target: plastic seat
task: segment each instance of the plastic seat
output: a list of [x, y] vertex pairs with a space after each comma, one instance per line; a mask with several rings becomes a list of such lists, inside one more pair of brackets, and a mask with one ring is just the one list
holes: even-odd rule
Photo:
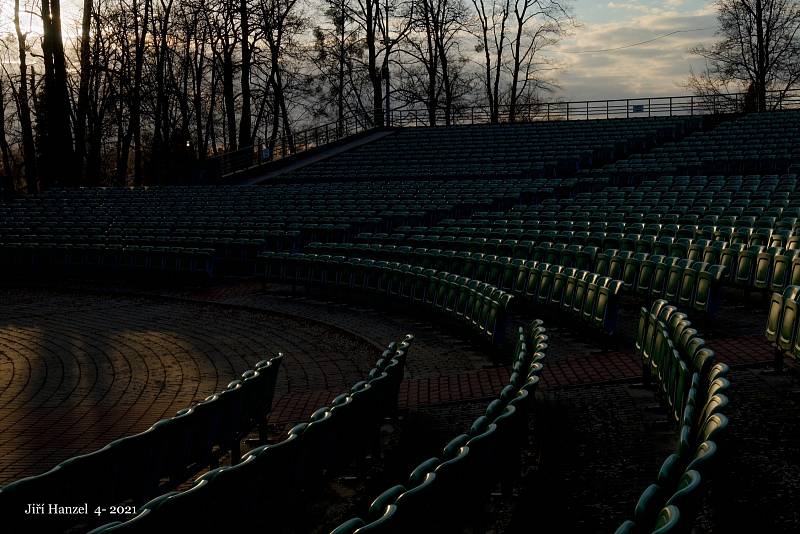
[[671, 302], [678, 302], [678, 297], [680, 293], [683, 276], [685, 270], [690, 267], [691, 261], [687, 259], [680, 259], [673, 264], [669, 269], [664, 285], [664, 298]]
[[638, 500], [634, 509], [634, 522], [638, 525], [647, 525], [654, 524], [659, 511], [666, 501], [666, 497], [662, 488], [656, 484], [650, 484], [643, 492]]
[[652, 534], [668, 534], [678, 532], [681, 516], [679, 509], [673, 505], [668, 505], [659, 511], [653, 526]]
[[734, 281], [736, 284], [746, 288], [754, 286], [754, 276], [758, 255], [764, 251], [764, 246], [751, 246], [750, 248], [740, 251], [735, 269]]
[[794, 343], [800, 315], [800, 303], [797, 302], [800, 297], [800, 286], [789, 286], [784, 292], [781, 312], [779, 321], [780, 326], [777, 332], [776, 347], [779, 351], [788, 351], [792, 349]]

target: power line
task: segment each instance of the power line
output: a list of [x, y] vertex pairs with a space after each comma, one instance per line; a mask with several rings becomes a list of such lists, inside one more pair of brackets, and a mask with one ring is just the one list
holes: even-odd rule
[[678, 30], [667, 33], [648, 40], [643, 41], [622, 46], [614, 48], [591, 50], [566, 51], [564, 52], [577, 54], [594, 53], [618, 51], [619, 50], [626, 49], [650, 43], [676, 34], [709, 30], [714, 28], [695, 28], [697, 29]]

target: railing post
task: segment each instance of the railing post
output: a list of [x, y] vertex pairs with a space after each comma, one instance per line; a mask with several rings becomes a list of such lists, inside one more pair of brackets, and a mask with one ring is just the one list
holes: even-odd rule
[[566, 119], [568, 122], [569, 118], [569, 102], [567, 102], [566, 109]]
[[550, 119], [550, 102], [547, 103], [547, 108], [546, 113], [548, 122]]
[[586, 118], [588, 121], [589, 117], [589, 101], [586, 101], [586, 105], [585, 103], [586, 109]]
[[606, 100], [606, 118], [609, 119], [609, 102], [610, 101]]
[[630, 106], [629, 101], [630, 100], [626, 99], [626, 118], [629, 118], [630, 116]]
[[693, 116], [694, 114], [694, 98], [693, 94], [690, 98], [690, 116]]

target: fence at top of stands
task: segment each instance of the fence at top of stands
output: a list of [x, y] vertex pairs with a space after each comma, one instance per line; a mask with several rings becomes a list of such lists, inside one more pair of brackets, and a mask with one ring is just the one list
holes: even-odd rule
[[[458, 108], [451, 111], [449, 122], [443, 110], [436, 110], [434, 125], [451, 125], [522, 122], [561, 120], [580, 120], [668, 116], [685, 116], [736, 113], [757, 109], [757, 99], [749, 100], [746, 92], [726, 94], [699, 96], [694, 95], [558, 102], [544, 102], [517, 106], [512, 116], [510, 106], [501, 106], [493, 118], [488, 106], [478, 106]], [[428, 109], [392, 109], [389, 119], [390, 125], [396, 127], [429, 126], [431, 122]], [[767, 93], [767, 110], [800, 109], [800, 90], [786, 91], [771, 91]]]
[[[494, 117], [487, 106], [458, 107], [450, 111], [449, 122], [443, 110], [437, 110], [434, 116], [433, 125], [460, 125], [521, 122], [604, 119], [667, 116], [686, 116], [735, 113], [757, 108], [757, 101], [749, 100], [746, 92], [717, 95], [697, 96], [692, 95], [560, 102], [544, 102], [516, 106], [513, 116], [509, 106], [501, 106]], [[266, 154], [263, 142], [259, 147], [248, 147], [210, 159], [217, 176], [223, 176], [268, 161], [272, 161], [330, 143], [373, 127], [371, 113], [348, 115], [340, 124], [336, 121], [293, 132], [290, 140], [288, 136], [279, 136], [272, 151]], [[389, 127], [429, 127], [432, 121], [428, 110], [417, 107], [392, 109], [384, 118]], [[800, 90], [786, 91], [771, 91], [767, 93], [767, 110], [800, 109]]]

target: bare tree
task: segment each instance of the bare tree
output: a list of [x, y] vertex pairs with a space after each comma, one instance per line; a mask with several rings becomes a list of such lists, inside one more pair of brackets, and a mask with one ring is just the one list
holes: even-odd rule
[[495, 123], [499, 122], [500, 94], [500, 86], [501, 74], [505, 59], [506, 29], [510, 12], [510, 0], [491, 1], [490, 9], [486, 9], [487, 0], [472, 0], [478, 19], [477, 27], [478, 31], [474, 33], [479, 38], [479, 43], [476, 47], [476, 52], [483, 52], [484, 60], [482, 81], [486, 94], [486, 98], [489, 108], [490, 122]]
[[507, 121], [516, 121], [520, 106], [538, 100], [538, 92], [551, 90], [554, 86], [546, 73], [554, 68], [552, 62], [544, 53], [547, 48], [556, 44], [575, 23], [568, 0], [493, 0], [473, 0], [472, 4], [478, 17], [471, 30], [477, 40], [476, 51], [483, 53], [480, 78], [485, 93], [490, 122], [499, 122], [501, 106], [507, 106]]
[[289, 152], [295, 152], [295, 144], [291, 126], [291, 118], [288, 113], [287, 96], [286, 92], [287, 82], [284, 67], [288, 49], [296, 45], [295, 40], [305, 27], [305, 23], [297, 7], [297, 0], [261, 0], [261, 30], [268, 47], [271, 61], [271, 71], [269, 81], [273, 96], [273, 125], [269, 141], [271, 152], [275, 149], [279, 129], [282, 128]]
[[80, 73], [79, 90], [76, 113], [75, 126], [75, 158], [81, 178], [86, 179], [86, 125], [89, 103], [89, 86], [92, 73], [90, 32], [91, 28], [94, 0], [84, 0], [83, 5], [79, 56], [80, 66]]
[[3, 170], [0, 174], [4, 179], [2, 185], [4, 194], [8, 195], [14, 191], [15, 187], [13, 175], [11, 149], [8, 140], [6, 130], [6, 104], [7, 100], [6, 93], [6, 85], [3, 78], [0, 76], [0, 162]]
[[568, 7], [564, 2], [557, 0], [515, 0], [513, 14], [515, 28], [510, 44], [512, 59], [510, 70], [511, 78], [509, 89], [509, 110], [508, 121], [515, 122], [520, 101], [531, 96], [529, 91], [539, 89], [549, 89], [549, 85], [543, 77], [539, 76], [539, 71], [548, 64], [539, 54], [543, 48], [554, 45], [566, 32], [566, 27], [572, 20]]
[[[460, 77], [460, 66], [464, 61], [459, 48], [461, 34], [465, 27], [468, 16], [467, 10], [461, 0], [416, 0], [412, 17], [412, 31], [402, 52], [411, 60], [404, 63], [405, 82], [401, 89], [409, 102], [419, 101], [426, 107], [429, 125], [434, 125], [438, 122], [437, 114], [440, 108], [443, 112], [445, 124], [450, 124], [456, 99]], [[424, 76], [420, 76], [420, 70], [424, 71]]]
[[356, 0], [352, 10], [352, 18], [360, 26], [361, 32], [364, 37], [364, 47], [367, 53], [366, 69], [372, 88], [372, 120], [374, 126], [384, 126], [383, 105], [382, 69], [379, 63], [379, 56], [386, 50], [381, 47], [380, 38], [381, 12], [380, 0]]
[[169, 183], [191, 176], [196, 161], [266, 141], [274, 153], [277, 144], [289, 152], [312, 139], [300, 129], [335, 117], [338, 134], [345, 134], [345, 119], [353, 115], [365, 124], [380, 126], [390, 120], [393, 101], [426, 108], [430, 123], [450, 123], [462, 104], [484, 97], [471, 94], [477, 85], [489, 103], [495, 121], [501, 105], [519, 106], [539, 87], [540, 51], [551, 35], [544, 6], [558, 5], [556, 0], [473, 0], [480, 24], [473, 33], [482, 42], [482, 85], [462, 52], [469, 47], [469, 13], [464, 0], [311, 0], [311, 7], [322, 7], [323, 17], [312, 27], [298, 0], [79, 0], [83, 10], [76, 21], [64, 21], [76, 34], [61, 33], [61, 0], [35, 0], [45, 29], [41, 38], [29, 36], [21, 19], [24, 1], [14, 0], [16, 43], [5, 47], [20, 59], [2, 63], [7, 143], [0, 147], [17, 179], [23, 175], [31, 192], [53, 184], [75, 185]]
[[252, 127], [251, 90], [250, 86], [251, 66], [251, 49], [249, 23], [250, 12], [249, 7], [248, 0], [240, 0], [239, 8], [241, 35], [241, 73], [240, 80], [242, 101], [241, 108], [241, 114], [239, 134], [239, 146], [250, 146], [253, 144], [252, 133]]
[[344, 120], [346, 111], [355, 112], [363, 111], [359, 84], [355, 83], [354, 70], [354, 59], [359, 60], [362, 56], [363, 49], [359, 44], [360, 38], [359, 33], [351, 17], [351, 11], [347, 0], [324, 0], [326, 24], [321, 24], [314, 28], [314, 39], [312, 60], [320, 74], [324, 87], [319, 91], [322, 95], [321, 112], [327, 114], [326, 107], [333, 104], [335, 111], [337, 133], [342, 136], [344, 129]]
[[22, 133], [23, 156], [26, 184], [29, 192], [35, 192], [38, 188], [38, 173], [37, 156], [31, 116], [30, 99], [27, 77], [27, 34], [21, 30], [20, 15], [20, 0], [15, 0], [14, 9], [14, 24], [18, 42], [19, 62], [19, 79], [16, 94], [17, 111]]
[[63, 37], [62, 38], [60, 0], [40, 0], [41, 15], [43, 27], [42, 43], [41, 43], [44, 66], [44, 90], [43, 94], [44, 108], [38, 117], [46, 119], [46, 123], [42, 123], [40, 128], [42, 161], [42, 178], [49, 183], [78, 183], [75, 170], [71, 116], [71, 112]]
[[131, 143], [134, 148], [134, 184], [141, 184], [143, 177], [142, 117], [143, 87], [142, 81], [145, 58], [145, 49], [148, 33], [147, 29], [152, 10], [152, 0], [131, 0], [131, 4], [127, 5], [122, 1], [110, 24], [117, 22], [123, 30], [120, 34], [122, 51], [117, 81], [120, 86], [118, 100], [118, 111], [117, 118], [120, 143], [117, 156], [117, 181], [122, 184], [126, 183], [128, 171]]
[[688, 85], [695, 93], [703, 95], [719, 95], [747, 90], [756, 97], [755, 108], [762, 112], [768, 109], [767, 91], [776, 91], [777, 95], [771, 105], [778, 105], [788, 91], [797, 87], [800, 75], [800, 3], [796, 0], [717, 0], [718, 41], [710, 46], [699, 46], [692, 49], [693, 53], [705, 59], [706, 63], [705, 71], [699, 74], [691, 73]]

